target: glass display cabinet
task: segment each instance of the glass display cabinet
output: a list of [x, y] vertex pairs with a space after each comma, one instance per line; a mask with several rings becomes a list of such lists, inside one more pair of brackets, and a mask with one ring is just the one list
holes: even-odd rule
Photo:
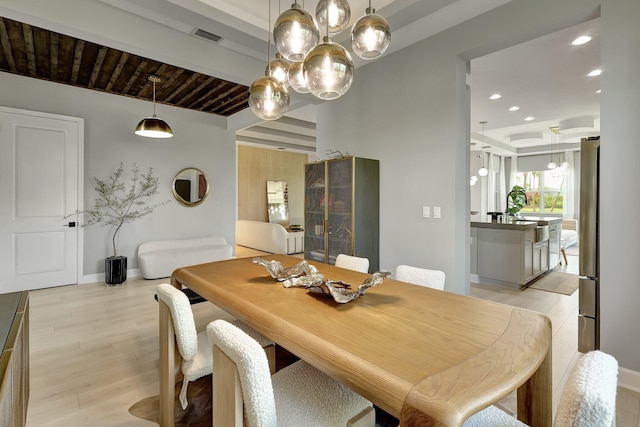
[[379, 262], [379, 161], [353, 157], [345, 157], [305, 165], [305, 259], [333, 264], [339, 253], [369, 258], [371, 272], [377, 271]]

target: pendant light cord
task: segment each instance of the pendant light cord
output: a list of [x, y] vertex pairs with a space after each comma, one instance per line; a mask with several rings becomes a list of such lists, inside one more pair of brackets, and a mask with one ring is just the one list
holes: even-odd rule
[[271, 33], [270, 27], [271, 13], [271, 1], [269, 1], [268, 4], [268, 9], [269, 7], [268, 14], [268, 24], [267, 28], [268, 32], [268, 50], [267, 48], [268, 53], [267, 62], [268, 76], [270, 77], [272, 76], [272, 72], [270, 64], [270, 45], [271, 41], [270, 37]]
[[154, 78], [153, 83], [153, 117], [156, 117], [156, 83]]

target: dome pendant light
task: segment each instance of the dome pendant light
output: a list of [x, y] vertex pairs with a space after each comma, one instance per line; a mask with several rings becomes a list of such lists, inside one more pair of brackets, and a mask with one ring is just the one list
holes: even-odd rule
[[157, 117], [155, 112], [156, 96], [156, 83], [160, 82], [160, 78], [154, 75], [152, 75], [147, 79], [153, 83], [153, 116], [145, 118], [138, 123], [135, 130], [135, 134], [145, 137], [156, 138], [169, 138], [173, 137], [173, 133], [171, 127], [163, 120]]
[[484, 121], [481, 121], [480, 124], [482, 124], [482, 165], [481, 167], [478, 171], [478, 175], [482, 177], [487, 176], [488, 174], [488, 170], [485, 166], [484, 145], [484, 130], [485, 124], [488, 122]]
[[371, 7], [371, 0], [369, 0], [369, 6], [366, 10], [364, 15], [353, 25], [351, 35], [353, 52], [359, 57], [366, 60], [374, 59], [382, 55], [389, 46], [391, 38], [391, 32], [389, 24], [384, 17], [375, 13], [375, 9]]
[[[272, 76], [271, 68], [268, 63], [266, 69], [265, 76], [261, 77], [254, 81], [249, 90], [249, 104], [251, 109], [256, 116], [264, 120], [275, 120], [280, 118], [288, 111], [290, 100], [288, 92], [284, 84]], [[271, 40], [269, 31], [267, 61], [269, 61]], [[269, 27], [271, 16], [271, 7], [269, 1]]]
[[351, 16], [351, 11], [349, 3], [345, 0], [320, 0], [316, 7], [316, 19], [320, 26], [326, 25], [326, 18], [328, 17], [329, 27], [328, 34], [336, 34], [344, 30], [349, 23]]
[[287, 60], [291, 62], [298, 62], [303, 61], [308, 52], [319, 42], [319, 32], [315, 22], [312, 16], [301, 8], [299, 4], [295, 1], [291, 8], [279, 15], [275, 23], [273, 31], [274, 39], [278, 51]]
[[[331, 41], [328, 35], [323, 38], [323, 42], [312, 49], [308, 54], [304, 61], [303, 67], [305, 79], [310, 92], [315, 96], [321, 99], [327, 100], [336, 99], [343, 95], [347, 92], [353, 82], [354, 64], [347, 50], [340, 45]], [[327, 33], [329, 30], [329, 19], [327, 15], [326, 23]], [[326, 8], [326, 14], [328, 15], [330, 9]]]

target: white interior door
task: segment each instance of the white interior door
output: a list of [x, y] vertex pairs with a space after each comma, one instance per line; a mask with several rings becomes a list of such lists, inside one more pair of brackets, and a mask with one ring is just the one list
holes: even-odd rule
[[0, 107], [0, 192], [2, 201], [0, 205], [0, 293], [78, 283], [78, 228], [68, 224], [76, 218], [65, 219], [66, 215], [76, 212], [78, 208], [79, 180], [79, 149], [82, 136], [83, 123], [80, 119]]

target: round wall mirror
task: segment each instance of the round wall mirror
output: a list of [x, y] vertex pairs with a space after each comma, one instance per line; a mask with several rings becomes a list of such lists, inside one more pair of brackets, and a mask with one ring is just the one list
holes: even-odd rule
[[192, 207], [201, 204], [209, 193], [210, 186], [205, 174], [200, 169], [194, 168], [186, 168], [177, 173], [172, 184], [172, 188], [174, 196], [178, 202], [185, 206]]

